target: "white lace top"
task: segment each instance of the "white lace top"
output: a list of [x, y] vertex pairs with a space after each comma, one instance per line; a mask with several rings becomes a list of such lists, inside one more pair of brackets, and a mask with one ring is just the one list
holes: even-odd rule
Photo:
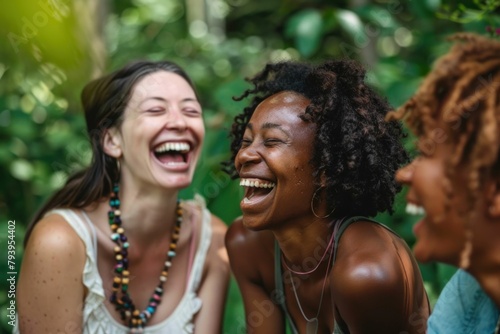
[[[88, 290], [83, 309], [83, 329], [82, 334], [121, 334], [129, 332], [129, 328], [117, 322], [111, 315], [104, 305], [105, 295], [101, 278], [98, 271], [97, 262], [97, 249], [95, 228], [85, 215], [86, 221], [81, 219], [72, 209], [57, 209], [47, 214], [60, 214], [76, 232], [83, 241], [86, 247], [86, 260], [83, 273], [83, 283]], [[202, 301], [197, 297], [197, 292], [201, 279], [204, 263], [211, 239], [212, 234], [210, 213], [206, 208], [203, 200], [195, 200], [195, 202], [202, 206], [202, 215], [201, 234], [193, 260], [185, 292], [178, 305], [168, 318], [157, 324], [145, 327], [144, 334], [157, 334], [174, 333], [178, 334], [194, 332], [193, 317], [202, 307]], [[19, 328], [16, 315], [16, 325], [12, 334], [19, 334]]]

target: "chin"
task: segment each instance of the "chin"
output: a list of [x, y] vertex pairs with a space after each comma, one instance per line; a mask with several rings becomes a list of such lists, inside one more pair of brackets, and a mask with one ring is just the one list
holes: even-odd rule
[[162, 187], [166, 189], [178, 189], [178, 190], [186, 188], [190, 186], [192, 182], [192, 178], [190, 177], [185, 176], [181, 177], [171, 177], [163, 179], [158, 179], [158, 184]]
[[417, 241], [413, 247], [413, 251], [414, 255], [418, 262], [424, 263], [428, 263], [436, 260], [432, 253], [432, 250], [429, 244], [420, 239], [417, 239]]
[[242, 219], [242, 223], [244, 227], [252, 231], [257, 231], [266, 230], [267, 228], [268, 227], [263, 224], [262, 224], [260, 220], [254, 218], [250, 218], [244, 214], [243, 213]]
[[450, 253], [436, 252], [431, 248], [429, 244], [424, 244], [422, 241], [418, 241], [413, 248], [413, 252], [415, 257], [418, 262], [423, 263], [438, 262], [454, 266], [458, 266], [458, 262], [456, 254]]

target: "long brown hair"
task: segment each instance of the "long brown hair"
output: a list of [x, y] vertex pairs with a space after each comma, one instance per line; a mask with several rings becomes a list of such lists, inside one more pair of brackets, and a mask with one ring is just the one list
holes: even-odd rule
[[186, 80], [195, 92], [195, 87], [186, 72], [176, 64], [168, 61], [153, 62], [149, 61], [137, 61], [128, 64], [122, 68], [102, 77], [89, 82], [84, 88], [81, 95], [81, 99], [86, 121], [88, 138], [92, 149], [92, 161], [88, 167], [70, 176], [65, 185], [51, 196], [48, 200], [36, 213], [28, 226], [24, 242], [27, 243], [35, 224], [50, 210], [56, 208], [83, 208], [111, 193], [113, 184], [119, 179], [119, 169], [117, 160], [104, 153], [103, 146], [103, 139], [106, 130], [112, 127], [119, 127], [122, 121], [123, 113], [131, 95], [134, 85], [142, 78], [149, 74], [159, 71], [165, 71], [177, 74]]

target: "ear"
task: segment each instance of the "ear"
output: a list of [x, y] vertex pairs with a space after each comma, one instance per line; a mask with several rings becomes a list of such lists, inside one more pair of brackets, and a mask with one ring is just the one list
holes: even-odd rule
[[107, 130], [106, 128], [103, 140], [103, 146], [104, 152], [108, 155], [117, 159], [121, 157], [122, 153], [121, 141], [121, 137], [118, 130], [114, 127], [108, 129]]
[[493, 180], [488, 186], [487, 193], [488, 205], [489, 203], [488, 212], [489, 216], [493, 218], [500, 218], [500, 180]]

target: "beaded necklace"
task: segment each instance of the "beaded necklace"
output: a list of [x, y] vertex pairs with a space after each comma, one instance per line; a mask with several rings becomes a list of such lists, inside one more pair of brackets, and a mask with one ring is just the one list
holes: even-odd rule
[[172, 264], [172, 259], [176, 254], [176, 250], [182, 219], [183, 212], [179, 200], [177, 204], [176, 212], [177, 216], [176, 223], [173, 230], [170, 244], [163, 270], [160, 275], [159, 282], [153, 293], [145, 310], [139, 311], [134, 304], [128, 292], [128, 287], [130, 274], [129, 269], [128, 252], [129, 244], [121, 226], [121, 222], [120, 201], [118, 197], [119, 186], [115, 183], [109, 202], [111, 209], [108, 213], [109, 223], [112, 231], [111, 238], [116, 244], [114, 248], [116, 264], [114, 268], [115, 275], [112, 287], [112, 293], [110, 297], [110, 302], [115, 305], [115, 309], [119, 312], [122, 320], [126, 322], [132, 333], [142, 333], [144, 328], [149, 320], [155, 312], [160, 303], [163, 292], [163, 286], [168, 277], [168, 272]]

